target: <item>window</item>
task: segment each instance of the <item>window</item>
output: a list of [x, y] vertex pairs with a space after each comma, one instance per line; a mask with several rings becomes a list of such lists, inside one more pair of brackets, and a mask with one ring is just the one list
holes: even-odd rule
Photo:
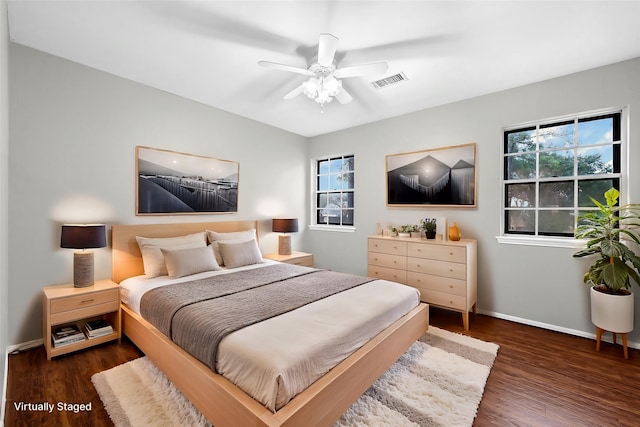
[[340, 155], [316, 160], [315, 222], [318, 225], [354, 226], [354, 155]]
[[503, 160], [504, 214], [503, 229], [504, 235], [517, 235], [573, 237], [576, 220], [581, 212], [592, 209], [591, 197], [604, 203], [603, 193], [612, 186], [620, 190], [621, 171], [622, 111], [617, 111], [548, 122], [504, 130]]

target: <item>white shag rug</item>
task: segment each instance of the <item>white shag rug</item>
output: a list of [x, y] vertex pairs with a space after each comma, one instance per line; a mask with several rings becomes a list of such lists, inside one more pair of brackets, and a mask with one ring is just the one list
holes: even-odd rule
[[[485, 384], [498, 351], [498, 345], [429, 326], [428, 332], [409, 348], [404, 355], [355, 402], [336, 423], [333, 427], [386, 427], [437, 427], [472, 426], [484, 391]], [[115, 427], [212, 426], [200, 413], [145, 356], [92, 376], [92, 381]]]

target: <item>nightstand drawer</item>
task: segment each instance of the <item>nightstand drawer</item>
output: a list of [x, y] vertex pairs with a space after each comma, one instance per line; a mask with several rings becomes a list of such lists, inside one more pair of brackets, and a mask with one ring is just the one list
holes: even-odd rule
[[118, 300], [105, 303], [88, 306], [81, 308], [50, 314], [50, 321], [53, 326], [54, 325], [65, 323], [110, 312], [118, 311], [120, 306]]
[[296, 265], [309, 267], [313, 267], [313, 255], [307, 255], [309, 256], [304, 256], [296, 258], [292, 258], [291, 260], [285, 261], [286, 263]]
[[51, 300], [50, 305], [51, 314], [53, 314], [95, 306], [107, 303], [116, 303], [116, 307], [119, 300], [119, 289], [112, 289], [103, 291], [82, 294], [82, 295], [73, 296]]

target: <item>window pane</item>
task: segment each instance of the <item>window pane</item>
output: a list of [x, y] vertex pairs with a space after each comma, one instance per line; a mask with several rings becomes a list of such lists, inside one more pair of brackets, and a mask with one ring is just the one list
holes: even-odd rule
[[539, 234], [544, 235], [573, 235], [574, 221], [575, 223], [573, 211], [565, 210], [541, 210], [539, 213]]
[[540, 199], [540, 207], [573, 207], [574, 203], [574, 198], [573, 191], [574, 193], [573, 181], [565, 181], [561, 182], [548, 182], [540, 183], [539, 197]]
[[346, 157], [344, 158], [343, 171], [354, 171], [354, 157], [352, 156], [350, 157]]
[[342, 201], [341, 206], [344, 208], [349, 208], [353, 209], [354, 207], [354, 195], [351, 191], [347, 193], [343, 193], [342, 196]]
[[505, 152], [508, 153], [513, 153], [522, 152], [535, 151], [535, 127], [530, 129], [526, 129], [513, 132], [506, 132], [507, 140], [506, 142], [507, 146]]
[[330, 173], [337, 173], [342, 171], [343, 169], [343, 161], [342, 157], [337, 159], [331, 159], [330, 162]]
[[541, 126], [538, 138], [539, 145], [539, 149], [570, 147], [575, 145], [574, 135], [575, 124], [572, 122], [544, 127]]
[[607, 146], [602, 146], [578, 149], [578, 175], [587, 175], [613, 173], [613, 156], [614, 152], [613, 145], [605, 145]]
[[354, 210], [352, 209], [347, 209], [343, 210], [342, 224], [345, 225], [353, 226], [354, 224]]
[[536, 162], [536, 158], [535, 154], [522, 154], [524, 155], [507, 156], [506, 173], [505, 179], [509, 180], [512, 179], [530, 179], [535, 178]]
[[327, 200], [327, 196], [328, 197], [326, 193], [322, 193], [317, 195], [317, 207], [322, 207], [326, 206], [328, 198]]
[[330, 190], [338, 190], [342, 189], [342, 175], [340, 174], [331, 174], [330, 176], [329, 174], [330, 182]]
[[329, 172], [329, 160], [320, 160], [322, 161], [318, 161], [318, 174], [328, 174]]
[[535, 183], [527, 183], [525, 184], [507, 184], [507, 194], [506, 207], [536, 207], [535, 190]]
[[573, 150], [559, 150], [561, 151], [541, 152], [539, 158], [539, 168], [540, 178], [564, 176], [570, 176], [574, 175], [574, 154]]
[[526, 233], [533, 234], [535, 230], [535, 210], [510, 210], [506, 212], [506, 227], [509, 232]]
[[578, 182], [578, 207], [593, 207], [594, 205], [591, 200], [591, 198], [598, 200], [601, 204], [606, 204], [604, 193], [612, 187], [619, 188], [619, 179], [603, 179], [601, 180], [582, 180]]
[[318, 176], [317, 181], [318, 181], [317, 186], [317, 190], [320, 191], [325, 191], [329, 190], [329, 176], [327, 175], [320, 175], [322, 176]]
[[607, 117], [582, 121], [578, 122], [578, 145], [582, 146], [585, 145], [590, 145], [611, 142], [613, 141], [613, 117]]

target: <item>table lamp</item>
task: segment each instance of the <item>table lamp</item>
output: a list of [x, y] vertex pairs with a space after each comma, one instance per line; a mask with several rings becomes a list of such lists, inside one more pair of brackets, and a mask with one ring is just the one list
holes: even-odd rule
[[275, 232], [284, 233], [279, 236], [279, 240], [278, 255], [291, 255], [291, 236], [285, 233], [298, 232], [298, 218], [289, 218], [287, 219], [273, 219], [272, 224], [272, 231]]
[[74, 287], [85, 287], [94, 285], [94, 256], [93, 251], [88, 251], [85, 249], [101, 248], [106, 246], [106, 238], [105, 225], [101, 224], [70, 224], [66, 225], [62, 225], [61, 240], [60, 248], [77, 249], [83, 250], [74, 252]]

